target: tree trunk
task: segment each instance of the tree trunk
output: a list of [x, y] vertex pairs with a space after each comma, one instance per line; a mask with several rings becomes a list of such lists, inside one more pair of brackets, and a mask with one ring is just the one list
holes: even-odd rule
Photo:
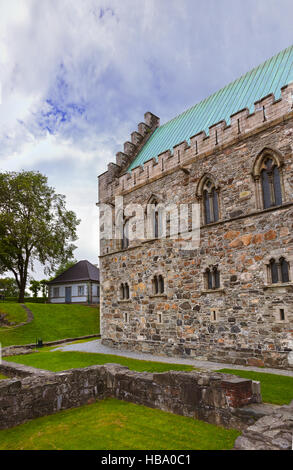
[[19, 295], [18, 302], [20, 303], [24, 303], [25, 289], [25, 285], [22, 281], [21, 286], [19, 291]]

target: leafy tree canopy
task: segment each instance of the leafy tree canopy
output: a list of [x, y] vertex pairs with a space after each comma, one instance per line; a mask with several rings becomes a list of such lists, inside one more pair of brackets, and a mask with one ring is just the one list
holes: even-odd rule
[[66, 261], [65, 262], [60, 264], [58, 268], [56, 270], [54, 276], [50, 279], [53, 279], [61, 274], [71, 267], [75, 265], [78, 261], [75, 259], [71, 259]]
[[19, 295], [19, 289], [15, 279], [11, 277], [0, 278], [0, 294], [4, 295], [4, 297], [15, 297]]
[[45, 267], [48, 274], [55, 271], [56, 267], [72, 257], [75, 246], [73, 242], [77, 240], [76, 229], [79, 222], [74, 212], [66, 209], [65, 204], [65, 196], [56, 193], [54, 188], [48, 186], [46, 177], [38, 172], [28, 171], [8, 172], [0, 173], [0, 272], [12, 271], [15, 277], [20, 292], [18, 301], [23, 302], [25, 289], [28, 278], [28, 268], [33, 269], [34, 262], [38, 261]]

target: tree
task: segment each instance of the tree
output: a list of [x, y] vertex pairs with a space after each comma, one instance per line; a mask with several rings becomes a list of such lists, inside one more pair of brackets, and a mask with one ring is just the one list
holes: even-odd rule
[[40, 282], [36, 280], [32, 279], [30, 282], [30, 284], [29, 288], [33, 293], [33, 297], [36, 298], [37, 298], [39, 290], [40, 290], [41, 286], [40, 287]]
[[28, 276], [28, 270], [33, 268], [34, 262], [38, 261], [45, 266], [46, 273], [51, 273], [59, 265], [72, 257], [75, 247], [73, 243], [77, 238], [76, 233], [76, 227], [80, 222], [73, 211], [66, 210], [65, 203], [65, 196], [55, 193], [54, 188], [49, 187], [47, 183], [47, 177], [38, 172], [29, 171], [11, 172], [0, 173], [0, 272], [13, 271], [19, 290], [19, 302], [23, 302]]
[[68, 269], [73, 266], [77, 263], [77, 260], [73, 259], [72, 259], [65, 261], [66, 262], [60, 264], [58, 268], [56, 270], [53, 278], [52, 279], [56, 277], [64, 272]]
[[8, 277], [0, 279], [0, 291], [4, 296], [5, 297], [14, 297], [18, 296], [19, 292], [18, 286], [15, 279], [11, 277]]
[[48, 280], [44, 279], [40, 281], [40, 287], [42, 292], [42, 296], [46, 301], [47, 297], [48, 291], [47, 281]]

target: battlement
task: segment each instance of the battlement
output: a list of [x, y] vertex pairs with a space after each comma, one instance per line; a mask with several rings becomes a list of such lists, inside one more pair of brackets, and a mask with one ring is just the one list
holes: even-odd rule
[[136, 187], [146, 184], [153, 179], [173, 170], [182, 168], [194, 158], [200, 158], [207, 154], [222, 148], [236, 140], [240, 140], [250, 133], [269, 123], [274, 121], [293, 111], [293, 83], [281, 88], [281, 98], [276, 100], [273, 93], [254, 103], [254, 110], [251, 114], [247, 108], [240, 110], [229, 117], [231, 124], [227, 125], [226, 121], [221, 121], [210, 126], [208, 135], [203, 131], [191, 136], [189, 144], [184, 141], [158, 155], [154, 155], [150, 160], [128, 172], [123, 172], [136, 157], [148, 138], [159, 125], [159, 118], [148, 112], [145, 116], [145, 122], [138, 125], [138, 132], [131, 133], [131, 142], [124, 143], [124, 152], [118, 152], [116, 156], [116, 165], [111, 162], [108, 166], [108, 171], [99, 177], [99, 189], [100, 201], [109, 200], [116, 195], [120, 195]]

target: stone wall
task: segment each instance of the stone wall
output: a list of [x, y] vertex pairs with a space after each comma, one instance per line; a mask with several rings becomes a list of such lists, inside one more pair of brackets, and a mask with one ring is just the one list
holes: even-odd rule
[[[114, 202], [114, 194], [124, 195], [124, 205], [137, 202], [145, 207], [152, 196], [163, 202], [179, 204], [197, 202], [197, 189], [204, 175], [210, 175], [219, 191], [220, 218], [217, 222], [207, 225], [202, 224], [200, 246], [195, 251], [182, 251], [177, 241], [169, 238], [150, 240], [133, 240], [128, 249], [122, 251], [118, 240], [104, 240], [101, 244], [100, 269], [102, 281], [101, 304], [102, 343], [116, 347], [167, 355], [187, 356], [237, 364], [289, 368], [293, 368], [293, 240], [292, 236], [293, 218], [293, 167], [292, 144], [293, 128], [292, 111], [281, 119], [258, 123], [253, 130], [238, 136], [237, 140], [221, 147], [213, 146], [207, 151], [196, 155], [193, 146], [181, 151], [189, 153], [188, 166], [184, 167], [177, 162], [172, 171], [161, 171], [154, 177], [125, 189], [115, 180], [108, 182], [107, 191], [100, 187], [100, 202]], [[283, 205], [262, 210], [259, 183], [252, 174], [259, 157], [269, 149], [280, 161], [283, 198]], [[290, 265], [290, 283], [271, 284], [268, 274], [269, 259], [274, 256], [286, 258]], [[217, 265], [220, 272], [220, 289], [209, 291], [205, 288], [204, 275], [205, 268]], [[152, 279], [155, 274], [163, 275], [165, 282], [165, 295], [153, 295]], [[122, 282], [128, 282], [130, 289], [130, 300], [121, 300], [119, 289]], [[280, 319], [280, 310], [284, 311], [284, 320]], [[284, 107], [289, 104], [283, 100]]]
[[293, 422], [293, 400], [289, 406], [285, 405], [275, 410], [272, 414], [263, 417], [257, 421], [254, 425], [250, 426], [236, 439], [234, 448], [237, 450], [292, 450]]
[[[261, 402], [259, 383], [226, 374], [193, 372], [139, 373], [118, 365], [107, 364], [102, 366], [96, 366], [57, 373], [53, 373], [17, 365], [16, 374], [23, 367], [23, 375], [28, 375], [21, 380], [17, 379], [0, 381], [0, 429], [5, 429], [34, 418], [54, 413], [58, 411], [91, 403], [98, 399], [112, 397], [181, 415], [188, 416], [226, 427], [242, 429], [255, 421], [250, 415], [240, 416], [238, 411], [240, 407], [255, 403]], [[1, 367], [0, 371], [6, 373], [9, 367], [11, 372], [16, 364], [4, 362]]]

